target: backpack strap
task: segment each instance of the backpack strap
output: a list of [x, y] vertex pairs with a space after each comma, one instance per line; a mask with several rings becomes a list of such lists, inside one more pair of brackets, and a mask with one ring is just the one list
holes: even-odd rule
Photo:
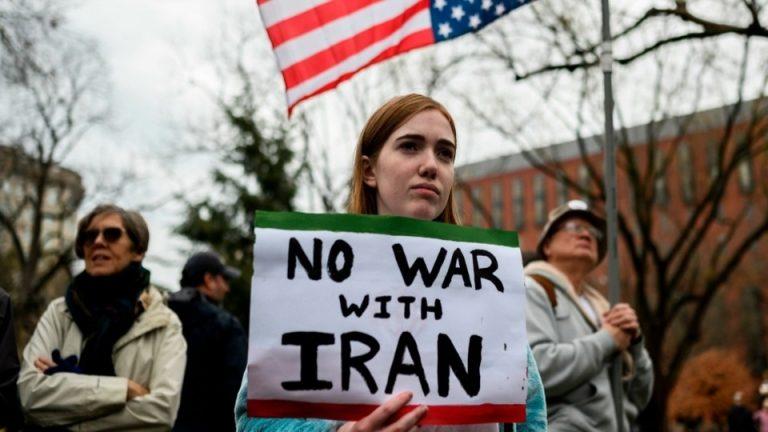
[[530, 274], [528, 276], [535, 280], [545, 291], [549, 300], [553, 310], [556, 309], [558, 303], [557, 300], [555, 290], [555, 285], [550, 279], [545, 276], [538, 274]]
[[[558, 304], [555, 291], [556, 290], [556, 286], [554, 282], [546, 276], [539, 274], [528, 274], [528, 276], [535, 280], [545, 291], [554, 311]], [[573, 304], [587, 324], [594, 332], [598, 332], [599, 328], [586, 313], [581, 305], [577, 304], [576, 300], [569, 295], [564, 296]]]

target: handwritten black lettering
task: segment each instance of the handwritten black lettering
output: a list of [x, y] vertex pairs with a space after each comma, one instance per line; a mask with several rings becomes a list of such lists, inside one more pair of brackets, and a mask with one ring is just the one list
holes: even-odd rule
[[409, 264], [402, 245], [395, 243], [392, 247], [399, 270], [406, 286], [411, 286], [417, 275], [420, 274], [423, 282], [426, 287], [431, 287], [438, 275], [439, 271], [448, 252], [443, 248], [441, 248], [431, 270], [427, 270], [427, 265], [422, 257], [419, 257], [414, 260], [413, 265]]
[[388, 318], [391, 316], [387, 309], [387, 303], [393, 298], [390, 296], [379, 296], [374, 299], [379, 303], [380, 307], [380, 311], [374, 314], [374, 318]]
[[428, 312], [433, 312], [435, 320], [440, 320], [443, 314], [442, 305], [440, 299], [435, 298], [434, 304], [430, 307], [426, 298], [421, 298], [421, 319], [423, 320], [427, 319]]
[[[471, 251], [473, 261], [473, 265], [475, 290], [482, 289], [481, 280], [485, 279], [493, 283], [496, 288], [499, 292], [504, 292], [504, 287], [500, 280], [493, 274], [498, 268], [498, 262], [494, 256], [488, 251], [480, 249], [476, 249]], [[486, 267], [480, 267], [479, 261], [479, 257], [484, 257], [488, 259], [490, 264]]]
[[332, 333], [310, 332], [290, 332], [282, 335], [282, 345], [296, 345], [300, 346], [300, 381], [286, 381], [281, 383], [282, 387], [287, 391], [310, 390], [328, 390], [332, 388], [332, 382], [318, 379], [318, 349], [320, 345], [333, 345], [335, 342], [335, 337]]
[[465, 259], [460, 249], [456, 248], [453, 254], [445, 277], [441, 288], [447, 288], [451, 283], [454, 275], [458, 274], [462, 276], [463, 283], [465, 287], [472, 287], [467, 266]]
[[354, 303], [348, 303], [347, 298], [343, 295], [339, 295], [339, 299], [342, 315], [346, 318], [350, 316], [353, 312], [357, 317], [361, 317], [367, 308], [369, 303], [369, 295], [365, 295], [362, 301], [359, 305]]
[[[329, 277], [336, 282], [341, 282], [349, 277], [351, 274], [354, 258], [354, 254], [350, 245], [346, 242], [342, 240], [336, 240], [332, 245], [329, 253], [327, 266]], [[341, 268], [337, 268], [337, 261], [340, 253], [343, 258], [343, 263]]]
[[480, 375], [480, 367], [482, 359], [482, 337], [475, 335], [470, 336], [468, 351], [466, 368], [449, 336], [442, 333], [438, 335], [437, 348], [437, 362], [438, 394], [442, 397], [447, 397], [449, 393], [450, 373], [452, 371], [466, 392], [470, 397], [475, 396], [479, 393], [481, 384]]
[[[392, 364], [391, 365], [385, 390], [386, 394], [392, 394], [396, 379], [398, 375], [417, 375], [424, 395], [428, 395], [430, 391], [425, 375], [424, 369], [420, 358], [420, 354], [415, 340], [410, 332], [403, 332], [398, 340]], [[413, 363], [404, 363], [404, 356], [407, 351]]]
[[[379, 342], [373, 337], [365, 333], [359, 332], [349, 332], [341, 334], [341, 342], [342, 346], [341, 353], [342, 387], [343, 391], [349, 391], [351, 369], [355, 369], [363, 378], [371, 394], [376, 394], [378, 387], [373, 376], [365, 363], [371, 359], [379, 352], [380, 346]], [[352, 357], [351, 353], [352, 349], [352, 342], [356, 342], [367, 346], [368, 350], [366, 353]]]

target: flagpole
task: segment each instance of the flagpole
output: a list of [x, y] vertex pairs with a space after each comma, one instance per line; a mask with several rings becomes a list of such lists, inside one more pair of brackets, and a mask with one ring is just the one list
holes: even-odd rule
[[[613, 58], [612, 53], [612, 38], [610, 24], [610, 9], [609, 0], [602, 0], [602, 41], [600, 62], [604, 80], [605, 141], [604, 160], [604, 185], [606, 196], [606, 205], [608, 274], [609, 299], [611, 304], [616, 304], [620, 299], [617, 240], [617, 220], [615, 156], [613, 114], [614, 109], [612, 75]], [[621, 384], [622, 376], [622, 366], [621, 357], [617, 356], [611, 367], [611, 381], [618, 432], [624, 432], [623, 413], [623, 388]]]

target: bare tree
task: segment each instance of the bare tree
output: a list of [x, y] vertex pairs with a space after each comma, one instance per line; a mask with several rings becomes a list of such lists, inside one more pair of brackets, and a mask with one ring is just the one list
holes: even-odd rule
[[85, 195], [78, 174], [62, 167], [61, 163], [92, 127], [104, 121], [108, 111], [106, 69], [94, 43], [70, 32], [65, 26], [61, 2], [50, 0], [9, 0], [0, 9], [0, 100], [0, 143], [3, 147], [0, 182], [5, 194], [0, 210], [0, 234], [10, 240], [9, 265], [17, 270], [18, 278], [13, 278], [11, 288], [19, 309], [20, 330], [22, 335], [30, 333], [46, 301], [45, 288], [62, 271], [67, 275], [73, 256], [72, 250], [74, 215]]
[[[705, 318], [715, 298], [755, 244], [765, 238], [768, 211], [755, 211], [762, 218], [746, 223], [747, 208], [723, 217], [720, 206], [747, 161], [765, 159], [766, 106], [762, 98], [766, 85], [767, 8], [765, 0], [664, 0], [614, 3], [614, 50], [617, 66], [620, 166], [624, 200], [619, 217], [622, 244], [626, 251], [624, 289], [639, 312], [656, 369], [657, 384], [653, 401], [643, 418], [646, 430], [664, 430], [666, 401], [686, 358], [701, 339]], [[477, 34], [474, 43], [453, 41], [435, 55], [414, 54], [372, 68], [339, 87], [332, 109], [341, 111], [355, 133], [372, 109], [393, 94], [411, 90], [462, 101], [475, 120], [524, 153], [533, 165], [599, 205], [605, 198], [599, 153], [603, 140], [586, 138], [601, 133], [600, 24], [599, 1], [540, 0]], [[695, 181], [686, 211], [673, 214], [663, 209], [660, 180], [679, 174], [681, 143], [695, 131], [710, 130], [717, 125], [718, 130], [711, 143], [711, 169]], [[324, 125], [320, 107], [329, 96], [324, 95], [297, 108], [303, 146], [309, 153], [321, 136], [316, 128]], [[575, 136], [580, 159], [587, 172], [586, 180], [563, 165], [558, 153], [534, 147], [566, 136]], [[335, 196], [344, 188], [335, 186], [328, 168], [320, 174], [311, 167], [311, 183], [327, 189], [320, 194], [325, 210], [338, 206]], [[680, 116], [723, 104], [727, 108], [704, 116]], [[659, 228], [666, 220], [677, 228], [673, 235], [659, 236]], [[630, 135], [630, 124], [647, 124], [640, 138]], [[308, 163], [332, 159], [322, 152], [306, 158]], [[492, 225], [491, 211], [483, 209], [484, 218]], [[763, 206], [762, 198], [751, 204]]]
[[[764, 167], [768, 150], [768, 102], [764, 97], [768, 79], [766, 49], [768, 42], [766, 23], [768, 8], [763, 0], [677, 2], [644, 2], [618, 5], [614, 21], [617, 31], [613, 42], [619, 84], [617, 109], [620, 181], [619, 229], [624, 256], [622, 263], [624, 296], [631, 296], [646, 335], [646, 343], [654, 362], [656, 381], [653, 400], [642, 417], [644, 430], [665, 430], [667, 400], [687, 358], [701, 340], [707, 324], [705, 319], [715, 299], [755, 245], [765, 240], [768, 229], [768, 208]], [[465, 85], [452, 91], [478, 119], [523, 153], [533, 166], [599, 205], [605, 201], [600, 153], [603, 143], [599, 135], [602, 122], [599, 59], [599, 6], [598, 2], [541, 1], [534, 3], [527, 12], [506, 25], [501, 24], [477, 36], [476, 68], [484, 68], [489, 80], [516, 81], [540, 102], [527, 105], [536, 114], [522, 113], [515, 97], [501, 96], [488, 81], [469, 91]], [[665, 207], [666, 193], [661, 186], [666, 179], [683, 177], [682, 169], [696, 170], [686, 152], [694, 152], [701, 159], [706, 155], [705, 173], [683, 180], [685, 208], [676, 211]], [[556, 147], [536, 148], [554, 139], [543, 131], [554, 130], [575, 136], [581, 165], [587, 170], [587, 181], [564, 164]], [[721, 207], [746, 165], [752, 164], [757, 185], [750, 201], [728, 214]], [[697, 134], [710, 133], [708, 141], [684, 151]], [[702, 114], [680, 115], [699, 112], [714, 104], [725, 107]], [[672, 224], [675, 229], [660, 236], [660, 225]], [[642, 130], [628, 127], [628, 123], [647, 124]]]

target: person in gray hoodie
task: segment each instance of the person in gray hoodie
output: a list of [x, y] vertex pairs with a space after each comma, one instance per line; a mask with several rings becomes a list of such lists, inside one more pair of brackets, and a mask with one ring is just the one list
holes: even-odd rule
[[610, 364], [619, 355], [622, 360], [623, 415], [624, 431], [630, 431], [639, 411], [646, 406], [651, 396], [653, 383], [653, 370], [650, 358], [643, 346], [643, 337], [635, 312], [626, 302], [611, 306], [602, 294], [587, 282], [588, 277], [601, 261], [606, 253], [605, 221], [582, 201], [573, 200], [553, 210], [540, 236], [537, 251], [540, 259], [532, 262], [525, 267], [528, 306], [526, 319], [529, 342], [539, 368], [547, 397], [549, 431], [589, 432], [596, 431], [604, 432], [619, 430], [611, 384]]

